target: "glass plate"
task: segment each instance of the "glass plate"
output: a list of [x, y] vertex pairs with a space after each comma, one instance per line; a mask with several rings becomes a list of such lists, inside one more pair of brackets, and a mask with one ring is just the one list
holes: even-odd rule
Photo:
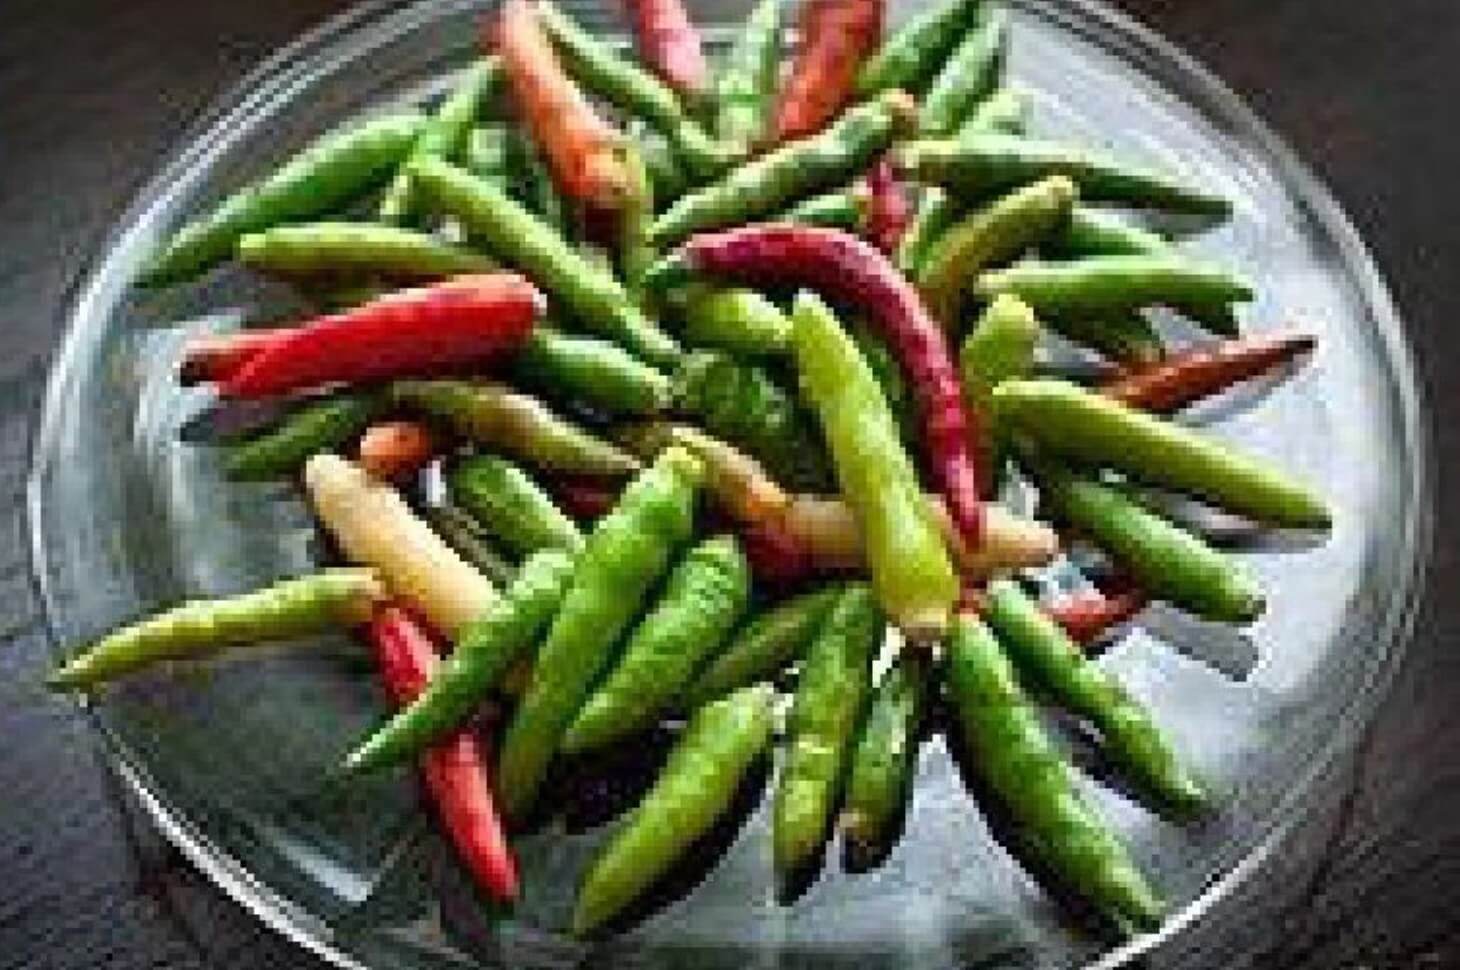
[[[924, 750], [905, 836], [882, 869], [847, 876], [834, 845], [821, 878], [790, 907], [774, 902], [765, 815], [753, 801], [684, 886], [699, 884], [616, 939], [588, 948], [561, 935], [577, 878], [605, 829], [596, 823], [652, 768], [655, 746], [591, 766], [570, 819], [519, 841], [527, 894], [511, 919], [495, 914], [471, 892], [424, 818], [407, 772], [341, 787], [326, 777], [341, 754], [384, 711], [365, 656], [344, 639], [137, 677], [89, 708], [121, 771], [170, 838], [229, 893], [277, 929], [342, 967], [555, 967], [586, 962], [619, 968], [881, 967], [1114, 964], [1148, 948], [1220, 901], [1303, 809], [1310, 784], [1369, 717], [1405, 640], [1427, 545], [1428, 478], [1417, 386], [1398, 319], [1369, 256], [1325, 189], [1231, 93], [1179, 52], [1102, 5], [1068, 0], [1016, 0], [1011, 75], [1035, 97], [1034, 127], [1183, 170], [1235, 200], [1235, 218], [1192, 244], [1255, 280], [1260, 297], [1246, 315], [1251, 330], [1297, 320], [1321, 332], [1318, 354], [1286, 383], [1195, 418], [1323, 487], [1337, 512], [1333, 533], [1320, 543], [1225, 536], [1271, 592], [1267, 616], [1240, 633], [1154, 609], [1103, 658], [1155, 711], [1187, 758], [1222, 790], [1222, 810], [1209, 825], [1183, 830], [1159, 821], [1115, 789], [1091, 782], [1087, 790], [1174, 905], [1162, 933], [1110, 949], [1076, 927], [993, 836], [938, 740]], [[209, 397], [173, 380], [182, 335], [300, 310], [287, 292], [229, 268], [196, 285], [150, 294], [128, 288], [141, 260], [178, 222], [343, 119], [422, 96], [471, 57], [480, 5], [461, 2], [360, 8], [300, 40], [253, 73], [192, 132], [119, 223], [77, 293], [47, 399], [29, 494], [36, 570], [57, 649], [184, 596], [234, 592], [311, 566], [316, 534], [292, 486], [225, 484], [216, 449], [190, 443]], [[707, 0], [694, 14], [729, 35], [746, 4]], [[597, 30], [621, 30], [614, 5], [566, 4]]]

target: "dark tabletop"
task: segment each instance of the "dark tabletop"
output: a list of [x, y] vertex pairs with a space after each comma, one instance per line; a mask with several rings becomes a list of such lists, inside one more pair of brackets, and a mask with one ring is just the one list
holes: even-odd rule
[[[149, 828], [109, 776], [87, 725], [38, 685], [48, 652], [29, 580], [22, 503], [24, 476], [41, 383], [59, 334], [59, 306], [78, 265], [187, 120], [268, 51], [342, 6], [339, 0], [129, 0], [8, 0], [0, 33], [0, 494], [0, 671], [0, 966], [36, 968], [253, 968], [314, 965], [216, 892]], [[1334, 189], [1374, 251], [1408, 320], [1433, 415], [1440, 510], [1451, 504], [1459, 448], [1460, 292], [1449, 271], [1460, 248], [1460, 206], [1452, 185], [1460, 166], [1460, 4], [1447, 0], [1119, 0], [1124, 7], [1197, 55], [1254, 105]], [[1460, 967], [1460, 611], [1454, 573], [1459, 525], [1440, 512], [1430, 585], [1404, 669], [1359, 750], [1331, 773], [1309, 820], [1284, 843], [1276, 865], [1204, 921], [1156, 965], [1190, 967]]]

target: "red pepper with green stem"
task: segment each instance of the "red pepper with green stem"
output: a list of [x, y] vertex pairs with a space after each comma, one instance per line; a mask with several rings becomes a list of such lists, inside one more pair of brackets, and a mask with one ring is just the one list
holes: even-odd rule
[[681, 0], [625, 0], [632, 16], [638, 51], [645, 64], [667, 84], [691, 104], [699, 102], [706, 94], [709, 81], [709, 71], [698, 34]]
[[834, 300], [859, 307], [887, 339], [918, 396], [924, 440], [933, 473], [960, 533], [972, 549], [981, 544], [984, 508], [979, 497], [980, 470], [976, 466], [971, 442], [977, 439], [978, 416], [967, 410], [945, 333], [928, 312], [913, 285], [872, 245], [840, 230], [769, 222], [695, 236], [651, 271], [648, 285], [661, 287], [682, 281], [687, 276], [704, 275], [763, 285], [803, 285], [819, 290]]
[[[508, 901], [517, 898], [518, 875], [490, 789], [486, 752], [470, 728], [459, 730], [434, 744], [422, 757], [421, 768], [424, 781], [449, 837], [474, 879], [496, 898]], [[440, 662], [431, 635], [400, 605], [387, 604], [377, 608], [369, 626], [369, 636], [385, 687], [398, 707], [406, 705], [423, 691]]]
[[393, 293], [347, 311], [314, 319], [263, 343], [250, 359], [220, 383], [219, 390], [224, 397], [255, 398], [336, 383], [356, 383], [434, 371], [484, 360], [522, 346], [544, 308], [544, 298], [527, 279], [514, 273], [457, 277], [436, 285]]
[[1241, 382], [1254, 379], [1311, 350], [1317, 342], [1314, 334], [1292, 330], [1283, 330], [1239, 339], [1227, 340], [1181, 352], [1146, 367], [1126, 369], [1100, 388], [1103, 394], [1135, 408], [1165, 415], [1228, 389]]

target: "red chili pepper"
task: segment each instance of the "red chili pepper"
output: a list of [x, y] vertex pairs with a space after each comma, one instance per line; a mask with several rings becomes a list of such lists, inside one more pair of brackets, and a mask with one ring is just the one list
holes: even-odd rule
[[774, 129], [777, 141], [799, 138], [820, 130], [851, 99], [860, 66], [876, 47], [881, 37], [884, 9], [883, 0], [809, 0], [803, 7], [800, 20], [799, 47], [776, 110]]
[[1274, 333], [1223, 341], [1209, 347], [1200, 347], [1173, 355], [1147, 366], [1123, 371], [1102, 387], [1103, 394], [1137, 408], [1157, 413], [1168, 413], [1225, 390], [1240, 382], [1252, 379], [1312, 349], [1317, 344], [1314, 334], [1297, 331], [1280, 331]]
[[1096, 589], [1087, 589], [1063, 594], [1043, 606], [1044, 611], [1062, 627], [1076, 643], [1087, 645], [1098, 639], [1109, 630], [1139, 613], [1149, 602], [1148, 597], [1139, 589], [1133, 587], [1107, 592]]
[[647, 66], [677, 92], [692, 102], [704, 96], [708, 83], [708, 69], [698, 33], [680, 0], [626, 0], [633, 19], [639, 53]]
[[361, 438], [358, 448], [359, 465], [370, 475], [380, 481], [399, 481], [415, 475], [435, 457], [437, 451], [435, 439], [428, 427], [414, 421], [397, 420], [377, 423], [367, 428]]
[[632, 186], [619, 135], [596, 111], [563, 68], [529, 0], [505, 0], [497, 24], [496, 41], [514, 99], [531, 134], [543, 150], [563, 192], [582, 203], [616, 211]]
[[868, 194], [865, 233], [869, 240], [886, 255], [895, 251], [912, 218], [912, 210], [905, 187], [896, 175], [890, 162], [885, 156], [872, 165], [866, 178]]
[[544, 298], [523, 276], [507, 273], [460, 276], [435, 285], [396, 292], [344, 312], [316, 318], [265, 343], [248, 362], [219, 385], [220, 394], [229, 397], [263, 397], [327, 384], [361, 382], [434, 371], [471, 362], [478, 362], [521, 346], [544, 307]]
[[[471, 729], [463, 729], [434, 744], [421, 758], [424, 781], [448, 835], [475, 879], [496, 898], [510, 901], [518, 895], [518, 875], [489, 786], [488, 757]], [[397, 705], [404, 706], [420, 694], [440, 663], [432, 638], [406, 609], [395, 603], [378, 606], [369, 625], [369, 635], [386, 688]]]
[[288, 330], [280, 328], [273, 328], [204, 335], [189, 339], [184, 345], [179, 371], [179, 382], [185, 386], [228, 379], [261, 350]]
[[596, 519], [609, 511], [617, 504], [621, 490], [608, 483], [593, 480], [560, 478], [549, 482], [549, 491], [568, 514], [578, 519]]
[[802, 542], [786, 528], [780, 519], [771, 520], [750, 524], [744, 523], [738, 524], [745, 553], [756, 578], [771, 585], [791, 585], [805, 580], [822, 572]]
[[805, 285], [822, 291], [834, 300], [859, 306], [880, 329], [906, 373], [920, 404], [924, 444], [936, 479], [959, 532], [972, 550], [979, 548], [982, 532], [982, 505], [979, 495], [979, 479], [970, 442], [977, 439], [978, 415], [967, 410], [944, 331], [929, 314], [914, 287], [874, 247], [841, 230], [775, 223], [745, 226], [724, 232], [703, 234], [691, 238], [664, 267], [666, 279], [684, 270], [756, 284]]

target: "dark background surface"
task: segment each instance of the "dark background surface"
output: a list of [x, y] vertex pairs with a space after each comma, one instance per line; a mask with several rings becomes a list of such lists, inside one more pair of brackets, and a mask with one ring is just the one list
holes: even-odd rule
[[[29, 581], [22, 504], [26, 459], [44, 372], [59, 336], [59, 307], [80, 262], [191, 116], [272, 49], [341, 7], [339, 0], [253, 0], [247, 3], [168, 0], [8, 0], [0, 33], [0, 455], [0, 884], [0, 968], [247, 968], [315, 966], [216, 892], [127, 807], [84, 722], [38, 684], [48, 650]], [[1360, 748], [1333, 771], [1308, 819], [1283, 845], [1273, 867], [1153, 963], [1181, 967], [1460, 967], [1460, 601], [1455, 584], [1456, 521], [1448, 515], [1460, 442], [1460, 398], [1449, 389], [1460, 373], [1460, 293], [1445, 265], [1460, 244], [1460, 205], [1451, 185], [1460, 165], [1460, 128], [1454, 124], [1460, 81], [1460, 3], [1444, 0], [1121, 0], [1117, 4], [1187, 48], [1250, 101], [1332, 187], [1371, 245], [1408, 320], [1433, 417], [1439, 515], [1430, 585], [1404, 669]]]

